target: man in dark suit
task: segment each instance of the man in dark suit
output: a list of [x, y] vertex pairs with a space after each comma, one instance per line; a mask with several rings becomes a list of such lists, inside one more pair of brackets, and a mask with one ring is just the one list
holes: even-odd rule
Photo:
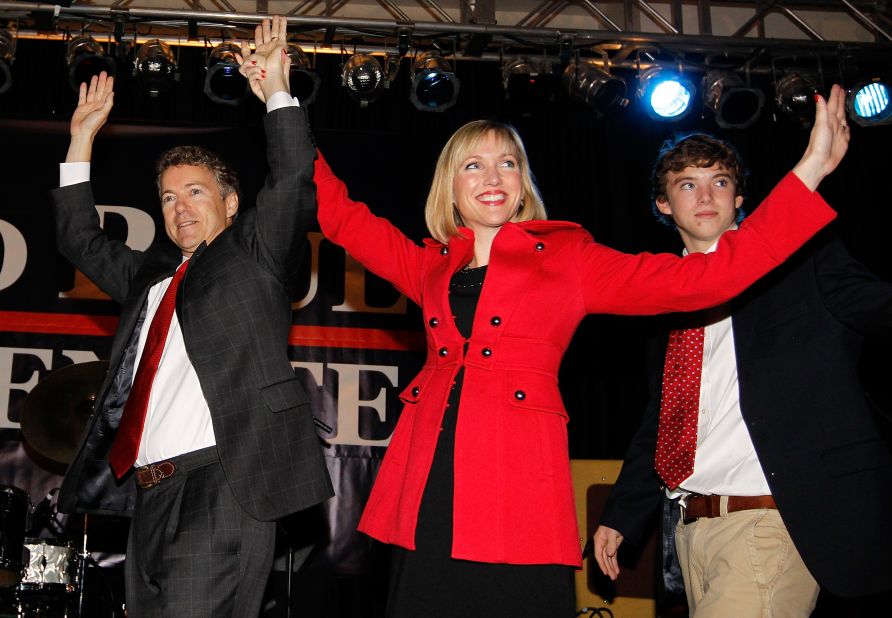
[[82, 86], [71, 124], [71, 146], [61, 172], [62, 186], [53, 192], [58, 244], [63, 254], [123, 307], [112, 348], [110, 368], [78, 452], [64, 480], [60, 500], [62, 510], [107, 513], [133, 512], [126, 564], [127, 606], [130, 618], [184, 616], [257, 616], [272, 562], [276, 519], [323, 501], [333, 494], [305, 393], [295, 377], [287, 352], [294, 278], [305, 250], [306, 232], [315, 220], [314, 155], [304, 110], [292, 105], [282, 65], [286, 20], [272, 23], [276, 37], [256, 52], [267, 56], [269, 75], [262, 85], [269, 112], [264, 119], [270, 172], [253, 208], [240, 213], [236, 176], [216, 155], [198, 147], [178, 147], [161, 156], [157, 178], [165, 229], [172, 243], [160, 242], [141, 253], [107, 237], [100, 228], [89, 181], [89, 163], [93, 141], [112, 108], [112, 79], [103, 75]]
[[[810, 242], [787, 262], [727, 306], [697, 315], [671, 316], [673, 332], [661, 345], [666, 361], [652, 379], [654, 395], [633, 441], [594, 538], [595, 556], [603, 572], [615, 580], [620, 571], [615, 556], [620, 542], [640, 543], [650, 526], [663, 494], [681, 504], [681, 518], [674, 533], [691, 616], [808, 616], [814, 607], [820, 585], [836, 595], [861, 596], [892, 588], [892, 525], [892, 457], [878, 431], [855, 372], [863, 334], [892, 328], [892, 285], [879, 281], [848, 254], [838, 240], [825, 233]], [[667, 141], [654, 168], [654, 211], [662, 221], [677, 228], [688, 252], [709, 252], [742, 217], [745, 170], [732, 147], [707, 135], [696, 134]], [[700, 379], [692, 387], [686, 363]], [[700, 326], [699, 344], [689, 343]]]

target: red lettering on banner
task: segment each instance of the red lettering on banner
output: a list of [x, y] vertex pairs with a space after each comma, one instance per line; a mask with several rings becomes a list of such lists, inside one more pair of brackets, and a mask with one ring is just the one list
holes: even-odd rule
[[[291, 327], [288, 345], [309, 347], [414, 351], [425, 349], [423, 332], [346, 327], [302, 326], [296, 325]], [[97, 336], [113, 336], [119, 318], [112, 316], [82, 315], [78, 314], [0, 311], [0, 332], [23, 332], [28, 333]]]

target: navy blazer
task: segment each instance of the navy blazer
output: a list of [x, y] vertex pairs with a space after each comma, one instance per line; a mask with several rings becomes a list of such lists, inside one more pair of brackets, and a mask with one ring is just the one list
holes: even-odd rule
[[[854, 597], [892, 589], [892, 457], [876, 426], [874, 415], [864, 395], [856, 371], [864, 334], [892, 332], [892, 284], [880, 281], [852, 258], [838, 240], [825, 233], [813, 240], [788, 261], [730, 304], [739, 382], [741, 411], [778, 509], [803, 560], [820, 585], [835, 594]], [[651, 376], [652, 398], [599, 523], [620, 531], [632, 545], [643, 540], [661, 500], [660, 481], [653, 468], [659, 414], [662, 365], [660, 361]], [[666, 354], [664, 337], [660, 359]], [[672, 316], [689, 320], [691, 316]]]
[[[234, 223], [209, 244], [202, 244], [196, 251], [178, 292], [176, 309], [187, 352], [209, 406], [220, 459], [228, 481], [240, 505], [252, 518], [273, 520], [325, 500], [333, 493], [306, 395], [289, 364], [288, 347], [294, 278], [306, 248], [306, 233], [315, 221], [315, 186], [312, 180], [314, 156], [304, 109], [288, 106], [265, 115], [269, 172], [255, 208], [241, 211]], [[171, 275], [182, 259], [179, 249], [165, 238], [142, 253], [108, 238], [100, 228], [89, 182], [52, 191], [59, 250], [103, 290], [122, 305], [120, 322], [112, 344], [110, 368], [74, 460], [65, 477], [59, 498], [60, 510], [120, 514], [133, 510], [136, 487], [128, 475], [118, 483], [109, 468], [107, 457], [131, 383], [139, 331], [144, 320], [147, 292], [153, 284]]]

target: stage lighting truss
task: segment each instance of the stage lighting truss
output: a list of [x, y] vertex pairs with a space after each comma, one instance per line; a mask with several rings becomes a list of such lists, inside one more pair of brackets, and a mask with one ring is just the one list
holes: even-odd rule
[[81, 83], [88, 83], [93, 76], [97, 76], [103, 71], [113, 77], [116, 72], [116, 65], [113, 59], [104, 55], [102, 46], [94, 39], [86, 34], [73, 38], [68, 44], [66, 51], [66, 61], [69, 68], [68, 79], [70, 87], [77, 93]]
[[551, 70], [549, 62], [544, 59], [525, 57], [518, 57], [512, 59], [508, 59], [503, 63], [502, 70], [503, 85], [506, 93], [505, 98], [510, 107], [522, 115], [530, 115], [546, 111], [556, 98], [558, 78]]
[[818, 92], [816, 80], [808, 74], [797, 72], [791, 72], [778, 79], [775, 84], [775, 103], [777, 108], [787, 117], [797, 122], [804, 128], [810, 127], [814, 124], [815, 114], [815, 96]]
[[889, 81], [878, 77], [860, 81], [851, 89], [847, 93], [847, 110], [849, 118], [858, 125], [868, 127], [888, 124], [892, 123], [892, 102], [889, 97], [892, 92]]
[[764, 106], [765, 96], [761, 90], [749, 87], [738, 74], [721, 70], [710, 70], [704, 76], [702, 83], [702, 91], [705, 106], [714, 112], [716, 122], [720, 128], [743, 129], [753, 125], [759, 117]]
[[0, 28], [0, 95], [10, 89], [12, 85], [12, 76], [11, 69], [15, 56], [16, 39], [10, 31], [4, 28]]
[[312, 68], [308, 57], [296, 43], [288, 43], [286, 50], [291, 62], [289, 73], [289, 83], [292, 96], [298, 99], [300, 105], [305, 107], [313, 103], [317, 96], [321, 81], [319, 76]]
[[369, 103], [378, 99], [388, 85], [384, 71], [379, 61], [372, 55], [358, 53], [351, 56], [344, 65], [342, 72], [342, 84], [347, 90], [351, 97], [358, 101], [361, 107], [366, 107]]
[[216, 103], [230, 105], [236, 105], [240, 103], [248, 92], [249, 85], [247, 79], [239, 73], [239, 65], [236, 55], [240, 53], [240, 47], [232, 42], [224, 42], [215, 46], [208, 55], [207, 68], [204, 86], [204, 91], [210, 100]]
[[693, 98], [696, 92], [692, 82], [679, 71], [674, 71], [658, 66], [654, 66], [640, 74], [638, 78], [638, 96], [648, 116], [655, 120], [662, 121], [678, 121], [685, 117], [692, 109]]
[[151, 39], [143, 44], [139, 49], [134, 60], [133, 74], [138, 85], [152, 97], [156, 97], [161, 93], [170, 89], [179, 79], [178, 65], [170, 46], [159, 39]]
[[413, 105], [418, 109], [423, 111], [442, 112], [453, 106], [457, 100], [460, 88], [460, 81], [444, 58], [437, 51], [427, 51], [416, 57], [412, 65], [410, 99]]
[[599, 118], [612, 109], [626, 107], [630, 101], [626, 98], [627, 86], [625, 80], [617, 76], [611, 75], [605, 68], [606, 62], [593, 59], [578, 59], [568, 64], [563, 74], [563, 81], [569, 95], [582, 101], [596, 112]]

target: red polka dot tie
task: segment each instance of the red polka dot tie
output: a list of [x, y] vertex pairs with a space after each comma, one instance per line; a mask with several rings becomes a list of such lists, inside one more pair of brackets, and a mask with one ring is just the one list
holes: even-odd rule
[[658, 434], [654, 465], [657, 472], [670, 489], [674, 489], [693, 473], [697, 438], [698, 418], [704, 337], [704, 327], [671, 331], [665, 360]]

